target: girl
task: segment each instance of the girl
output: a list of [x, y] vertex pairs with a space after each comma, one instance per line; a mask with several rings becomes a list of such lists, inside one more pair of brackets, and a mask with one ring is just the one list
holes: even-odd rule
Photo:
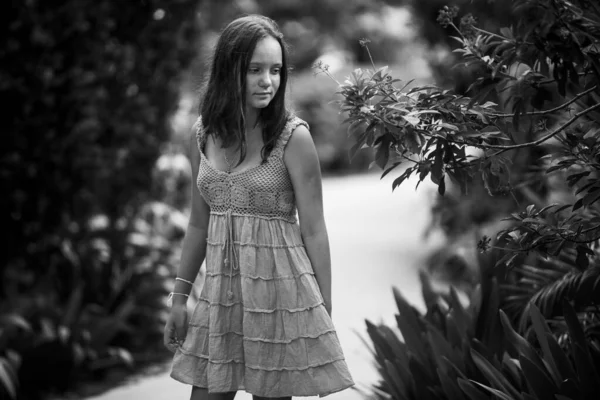
[[[288, 70], [286, 48], [282, 35], [274, 21], [262, 16], [252, 15], [234, 20], [223, 31], [216, 46], [209, 80], [201, 103], [190, 163], [198, 187], [192, 189], [192, 209], [172, 298], [172, 307], [165, 329], [165, 345], [175, 352], [171, 375], [175, 379], [193, 386], [191, 398], [198, 400], [233, 400], [237, 390], [246, 390], [256, 399], [268, 398], [289, 399], [293, 396], [322, 396], [345, 389], [353, 385], [331, 318], [331, 276], [328, 238], [323, 215], [321, 178], [318, 158], [307, 124], [286, 110], [285, 99]], [[186, 300], [200, 266], [206, 258], [206, 278], [200, 297], [188, 322]]]

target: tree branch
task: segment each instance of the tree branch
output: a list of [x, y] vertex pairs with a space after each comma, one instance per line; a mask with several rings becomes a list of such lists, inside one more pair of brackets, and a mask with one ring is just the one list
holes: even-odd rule
[[600, 103], [597, 104], [577, 113], [570, 119], [564, 124], [557, 128], [553, 131], [547, 135], [539, 139], [532, 142], [529, 142], [516, 145], [485, 145], [471, 144], [463, 143], [469, 145], [470, 145], [484, 149], [495, 149], [502, 150], [494, 154], [494, 156], [506, 151], [516, 149], [529, 147], [536, 146], [548, 140], [564, 130], [582, 116], [596, 109], [600, 108]]
[[[543, 85], [553, 83], [557, 80], [552, 78], [550, 79], [543, 80], [537, 83], [537, 85]], [[589, 74], [589, 72], [580, 72], [576, 74], [579, 76], [585, 76]]]
[[[521, 114], [521, 115], [526, 116], [532, 116], [549, 114], [560, 110], [575, 102], [580, 98], [592, 92], [598, 88], [597, 86], [593, 86], [593, 87], [578, 94], [572, 99], [565, 103], [552, 109], [539, 111], [535, 111]], [[509, 114], [502, 114], [488, 113], [488, 115], [495, 117], [503, 118], [512, 117], [515, 115], [511, 113]]]

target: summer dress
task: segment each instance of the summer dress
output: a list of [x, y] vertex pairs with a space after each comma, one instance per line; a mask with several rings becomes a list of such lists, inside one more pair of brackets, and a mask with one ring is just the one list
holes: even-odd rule
[[294, 194], [289, 175], [283, 160], [284, 149], [295, 127], [308, 124], [293, 115], [288, 121], [275, 146], [265, 163], [245, 170], [229, 173], [214, 168], [204, 155], [205, 134], [199, 117], [196, 127], [200, 158], [197, 186], [210, 208], [206, 256], [206, 279], [199, 299], [190, 318], [187, 335], [183, 344], [174, 355], [171, 377], [181, 382], [207, 388], [210, 393], [243, 390], [258, 396], [270, 397], [327, 395], [347, 388], [353, 385], [334, 326], [327, 312], [297, 224]]

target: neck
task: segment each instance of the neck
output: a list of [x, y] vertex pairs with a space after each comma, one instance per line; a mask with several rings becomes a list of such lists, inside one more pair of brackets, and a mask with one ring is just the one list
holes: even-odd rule
[[259, 115], [258, 110], [254, 109], [247, 109], [246, 112], [246, 130], [248, 131], [252, 131], [255, 127], [257, 124]]

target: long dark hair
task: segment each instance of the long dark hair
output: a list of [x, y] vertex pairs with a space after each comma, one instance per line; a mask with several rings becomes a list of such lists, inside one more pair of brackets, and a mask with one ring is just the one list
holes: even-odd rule
[[238, 165], [245, 159], [247, 146], [245, 135], [246, 119], [245, 114], [246, 100], [245, 96], [246, 84], [246, 74], [257, 42], [266, 37], [271, 36], [279, 42], [282, 52], [282, 67], [280, 71], [280, 86], [268, 106], [260, 110], [258, 120], [263, 126], [263, 139], [264, 145], [261, 151], [261, 155], [264, 162], [272, 150], [288, 119], [288, 112], [285, 102], [285, 95], [288, 75], [287, 46], [276, 23], [269, 18], [258, 15], [249, 15], [237, 19], [228, 24], [221, 34], [215, 48], [209, 78], [202, 95], [199, 110], [205, 131], [209, 135], [215, 135], [221, 139], [224, 147], [239, 141], [241, 153]]

